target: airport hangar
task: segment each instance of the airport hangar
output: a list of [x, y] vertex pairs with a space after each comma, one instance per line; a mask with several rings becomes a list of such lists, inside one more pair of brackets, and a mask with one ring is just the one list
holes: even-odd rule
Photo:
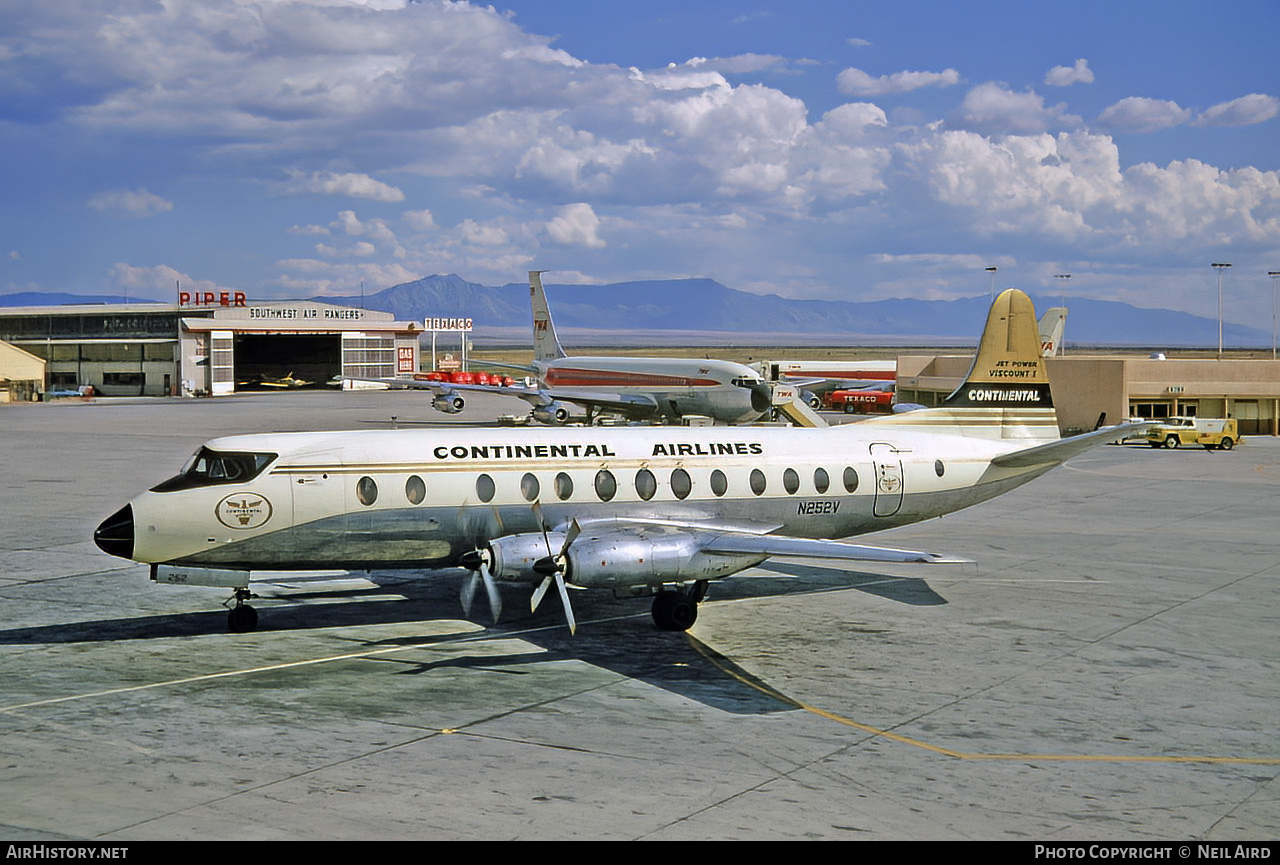
[[[1215, 359], [1078, 355], [1048, 357], [1048, 371], [1059, 424], [1064, 434], [1090, 430], [1100, 425], [1119, 423], [1130, 417], [1146, 419], [1176, 416], [1236, 417], [1241, 435], [1280, 435], [1280, 361], [1268, 359]], [[896, 391], [900, 402], [936, 405], [964, 380], [973, 355], [952, 356], [899, 356]]]
[[396, 321], [391, 313], [303, 301], [250, 302], [240, 292], [201, 293], [195, 301], [183, 291], [178, 304], [137, 303], [0, 308], [0, 339], [46, 361], [45, 389], [71, 389], [88, 384], [103, 396], [225, 395], [257, 382], [289, 376], [322, 386], [338, 376], [383, 377], [418, 372], [420, 323]]

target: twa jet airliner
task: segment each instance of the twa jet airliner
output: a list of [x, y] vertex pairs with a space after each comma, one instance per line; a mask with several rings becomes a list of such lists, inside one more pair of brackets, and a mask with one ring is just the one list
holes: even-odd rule
[[957, 562], [935, 554], [873, 547], [832, 540], [904, 525], [959, 510], [1016, 488], [1091, 447], [1146, 427], [1135, 423], [1061, 439], [1031, 301], [1011, 288], [994, 301], [969, 375], [941, 406], [830, 428], [701, 427], [398, 430], [264, 434], [217, 438], [200, 448], [181, 473], [135, 498], [96, 528], [95, 541], [106, 553], [149, 564], [154, 581], [233, 588], [230, 630], [253, 630], [258, 616], [246, 603], [254, 570], [424, 568], [469, 568], [462, 592], [464, 609], [483, 586], [495, 620], [500, 615], [502, 582], [533, 586], [533, 608], [554, 586], [571, 630], [576, 626], [568, 589], [609, 589], [619, 594], [653, 593], [653, 620], [661, 630], [685, 630], [693, 624], [708, 584], [777, 556], [892, 562]]
[[540, 423], [565, 424], [572, 416], [571, 405], [585, 407], [588, 419], [604, 410], [632, 418], [677, 420], [688, 415], [706, 416], [725, 424], [751, 423], [772, 409], [772, 391], [758, 372], [742, 364], [721, 360], [655, 357], [601, 356], [567, 356], [558, 339], [541, 280], [541, 271], [529, 271], [535, 357], [532, 367], [517, 367], [536, 376], [536, 388], [457, 384], [408, 378], [353, 379], [380, 383], [395, 388], [430, 389], [435, 395], [432, 404], [437, 410], [452, 414], [463, 411], [465, 391], [481, 391], [519, 397], [532, 405], [531, 416]]

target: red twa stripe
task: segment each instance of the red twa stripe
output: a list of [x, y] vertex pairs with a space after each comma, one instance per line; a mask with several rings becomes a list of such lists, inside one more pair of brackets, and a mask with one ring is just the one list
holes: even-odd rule
[[546, 385], [550, 387], [576, 386], [581, 387], [702, 387], [717, 386], [722, 383], [714, 379], [695, 378], [644, 373], [633, 373], [603, 370], [558, 368], [548, 371], [545, 377]]

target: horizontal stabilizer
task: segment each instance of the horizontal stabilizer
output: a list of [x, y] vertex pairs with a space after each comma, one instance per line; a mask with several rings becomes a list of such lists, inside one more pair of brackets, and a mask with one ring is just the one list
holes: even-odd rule
[[1153, 425], [1149, 423], [1128, 423], [1108, 427], [999, 456], [992, 459], [992, 465], [1007, 468], [1018, 468], [1058, 464], [1097, 445], [1117, 441], [1123, 438], [1140, 435]]

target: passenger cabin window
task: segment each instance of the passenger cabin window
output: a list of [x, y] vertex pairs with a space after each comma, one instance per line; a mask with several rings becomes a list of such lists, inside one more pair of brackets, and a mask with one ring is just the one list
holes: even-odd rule
[[594, 486], [596, 493], [600, 500], [606, 502], [611, 500], [615, 495], [617, 491], [617, 484], [614, 476], [609, 470], [601, 470], [596, 473]]
[[675, 468], [671, 474], [671, 485], [673, 493], [677, 498], [682, 500], [688, 497], [692, 489], [692, 484], [691, 479], [687, 471], [681, 468]]
[[853, 493], [857, 490], [859, 483], [859, 479], [856, 470], [852, 467], [845, 467], [843, 474], [843, 485], [848, 493]]
[[522, 478], [520, 486], [522, 495], [526, 501], [532, 502], [539, 498], [540, 490], [540, 483], [535, 475], [531, 473], [525, 473]]
[[477, 495], [481, 501], [487, 503], [493, 500], [496, 490], [495, 482], [491, 476], [487, 474], [482, 474], [477, 478], [476, 485], [476, 489]]
[[785, 490], [789, 494], [795, 494], [799, 488], [800, 483], [798, 474], [794, 469], [788, 468], [783, 472], [783, 482]]
[[721, 470], [717, 469], [712, 472], [710, 479], [710, 485], [713, 493], [718, 497], [725, 495], [727, 491], [727, 478]]
[[202, 446], [191, 458], [178, 475], [163, 482], [152, 488], [152, 492], [169, 492], [205, 486], [244, 483], [256, 477], [276, 458], [277, 454], [265, 453], [218, 452]]
[[758, 469], [753, 469], [750, 475], [749, 482], [750, 488], [753, 493], [758, 496], [763, 494], [766, 490], [767, 486], [766, 478], [763, 472]]
[[640, 469], [637, 473], [635, 479], [635, 485], [637, 493], [643, 501], [650, 501], [656, 493], [657, 489], [657, 485], [656, 478], [650, 470], [646, 469]]
[[828, 474], [823, 468], [816, 468], [814, 474], [814, 484], [816, 491], [820, 494], [826, 493], [829, 488], [830, 482]]
[[420, 504], [425, 500], [426, 490], [425, 483], [421, 477], [415, 475], [409, 477], [406, 482], [405, 489], [405, 494], [408, 501], [412, 504], [416, 505]]
[[356, 495], [361, 504], [367, 506], [371, 506], [376, 502], [378, 495], [378, 490], [376, 482], [370, 476], [363, 476], [358, 481], [356, 487]]
[[935, 460], [934, 468], [936, 475], [940, 478], [944, 476], [945, 472], [945, 466], [942, 460], [938, 459], [940, 460]]
[[555, 493], [560, 500], [568, 500], [572, 495], [574, 487], [573, 482], [570, 476], [564, 472], [560, 472], [556, 476], [554, 481]]

